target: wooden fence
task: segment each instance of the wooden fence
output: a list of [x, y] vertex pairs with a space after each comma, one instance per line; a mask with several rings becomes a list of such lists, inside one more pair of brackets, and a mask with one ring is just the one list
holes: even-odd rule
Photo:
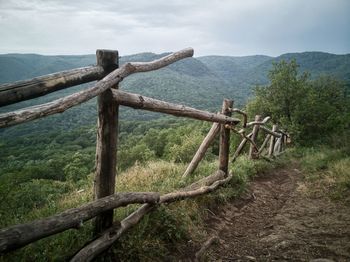
[[[265, 126], [270, 117], [263, 119], [259, 116], [255, 117], [254, 121], [248, 123], [247, 114], [243, 111], [233, 107], [233, 100], [225, 99], [220, 113], [213, 113], [177, 104], [167, 102], [119, 90], [118, 85], [124, 78], [134, 73], [152, 71], [166, 66], [184, 58], [193, 56], [193, 49], [188, 48], [150, 62], [139, 62], [127, 63], [119, 67], [117, 51], [97, 50], [97, 65], [65, 71], [28, 80], [0, 85], [0, 106], [8, 105], [47, 94], [65, 88], [92, 81], [99, 80], [96, 84], [87, 89], [45, 104], [30, 107], [7, 113], [0, 114], [0, 127], [3, 128], [22, 123], [53, 114], [61, 113], [70, 108], [98, 96], [98, 124], [96, 154], [96, 171], [94, 183], [94, 201], [79, 207], [70, 209], [56, 215], [27, 223], [8, 227], [0, 230], [0, 250], [2, 254], [21, 247], [40, 239], [73, 228], [80, 228], [84, 221], [95, 218], [94, 229], [96, 239], [85, 246], [73, 257], [71, 261], [90, 261], [107, 249], [126, 231], [140, 221], [142, 217], [164, 203], [168, 203], [208, 193], [216, 189], [230, 180], [234, 174], [228, 171], [230, 137], [231, 133], [237, 134], [243, 138], [241, 142], [231, 158], [232, 163], [241, 154], [246, 144], [250, 144], [249, 155], [251, 159], [262, 157], [268, 160], [281, 153], [286, 144], [287, 133], [278, 129], [275, 124], [271, 130]], [[118, 106], [124, 106], [212, 122], [212, 126], [182, 177], [191, 175], [205, 155], [206, 151], [216, 136], [220, 133], [219, 162], [218, 171], [178, 191], [162, 195], [156, 192], [143, 192], [115, 193], [115, 182], [117, 166], [116, 160], [118, 128]], [[141, 207], [119, 222], [113, 222], [113, 209], [135, 203], [142, 203]], [[258, 136], [262, 131], [266, 136], [259, 149], [257, 143]], [[231, 116], [232, 114], [241, 114], [242, 120]]]

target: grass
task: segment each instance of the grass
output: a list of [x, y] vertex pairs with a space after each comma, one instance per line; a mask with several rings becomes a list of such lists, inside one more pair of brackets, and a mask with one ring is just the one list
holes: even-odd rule
[[300, 160], [302, 170], [304, 174], [306, 185], [306, 189], [305, 193], [312, 197], [328, 197], [333, 200], [346, 200], [350, 198], [350, 162], [349, 149], [345, 148], [340, 148], [336, 149], [327, 147], [318, 147], [316, 148], [301, 148], [294, 151], [293, 156]]
[[[210, 209], [228, 201], [241, 193], [245, 188], [250, 179], [259, 172], [265, 171], [284, 163], [286, 159], [270, 163], [263, 160], [250, 161], [243, 155], [230, 167], [234, 175], [232, 181], [218, 190], [210, 194], [160, 207], [155, 211], [143, 218], [141, 222], [121, 238], [113, 247], [113, 254], [118, 256], [121, 261], [162, 261], [174, 253], [183, 249], [189, 240], [201, 242], [206, 238], [206, 233], [203, 227], [203, 219]], [[149, 191], [164, 193], [176, 190], [214, 172], [219, 164], [215, 161], [203, 161], [193, 175], [183, 180], [181, 176], [186, 168], [184, 164], [162, 161], [153, 161], [145, 164], [137, 164], [120, 174], [117, 179], [116, 192]], [[36, 242], [16, 251], [1, 257], [0, 261], [65, 261], [82, 247], [91, 238], [92, 224], [89, 220], [81, 230], [69, 230], [59, 234]], [[70, 208], [75, 207], [92, 200], [92, 189], [93, 179], [91, 174], [84, 182], [80, 182], [80, 187], [74, 191], [63, 195], [59, 199], [25, 214], [21, 214], [20, 218], [7, 223], [13, 224], [45, 217]], [[116, 219], [121, 220], [136, 209], [139, 205], [130, 205], [126, 207], [115, 210]]]

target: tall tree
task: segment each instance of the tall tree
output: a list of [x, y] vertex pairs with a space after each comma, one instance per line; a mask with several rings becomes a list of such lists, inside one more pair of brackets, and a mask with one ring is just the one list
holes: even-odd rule
[[274, 63], [272, 69], [268, 75], [271, 84], [264, 86], [257, 86], [255, 89], [255, 98], [248, 103], [247, 108], [248, 112], [252, 116], [256, 114], [270, 115], [275, 122], [292, 132], [294, 138], [301, 142], [309, 141], [324, 138], [336, 132], [341, 132], [349, 127], [349, 100], [344, 83], [330, 76], [321, 76], [315, 80], [311, 81], [308, 73], [298, 73], [298, 65], [294, 59], [288, 62], [282, 60], [278, 63]]

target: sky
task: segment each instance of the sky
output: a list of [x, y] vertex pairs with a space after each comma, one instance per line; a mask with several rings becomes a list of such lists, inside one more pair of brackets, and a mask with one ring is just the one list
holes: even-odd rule
[[189, 47], [195, 48], [195, 56], [214, 55], [224, 55], [239, 56], [261, 54], [275, 56], [290, 52], [319, 51], [341, 54], [350, 53], [350, 0], [176, 0], [108, 0], [0, 0], [0, 53], [34, 53], [50, 55], [63, 54], [94, 54], [96, 49], [109, 49], [118, 50], [120, 55], [125, 55], [144, 52], [153, 52], [158, 53], [174, 51]]

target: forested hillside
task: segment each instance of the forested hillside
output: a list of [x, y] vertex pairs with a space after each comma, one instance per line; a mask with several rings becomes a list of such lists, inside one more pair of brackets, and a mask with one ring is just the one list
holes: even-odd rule
[[[125, 89], [135, 91], [143, 89], [153, 96], [168, 90], [167, 98], [174, 101], [184, 99], [190, 95], [193, 89], [203, 94], [202, 96], [217, 94], [222, 95], [232, 91], [237, 101], [244, 102], [249, 95], [252, 86], [267, 83], [267, 72], [271, 69], [272, 63], [284, 60], [288, 61], [295, 59], [300, 66], [300, 71], [308, 71], [314, 78], [322, 74], [330, 74], [346, 81], [350, 81], [350, 55], [340, 55], [318, 52], [305, 52], [303, 53], [292, 53], [284, 54], [275, 58], [261, 55], [236, 57], [226, 56], [207, 56], [187, 59], [151, 74], [140, 74], [122, 84]], [[46, 56], [31, 54], [9, 54], [0, 56], [0, 83], [16, 81], [73, 68], [86, 66], [95, 64], [95, 55], [63, 56]], [[150, 61], [161, 57], [167, 54], [140, 53], [135, 55], [121, 57], [120, 64], [135, 61]], [[214, 105], [210, 99], [201, 100], [200, 105], [210, 106]], [[188, 93], [183, 95], [185, 88]], [[141, 86], [136, 86], [141, 83]]]
[[[253, 86], [268, 83], [267, 73], [271, 68], [273, 62], [277, 62], [283, 59], [289, 61], [294, 58], [300, 66], [300, 71], [308, 71], [313, 79], [322, 74], [331, 74], [342, 80], [350, 82], [350, 55], [339, 55], [317, 52], [306, 52], [302, 53], [285, 54], [275, 58], [261, 55], [240, 57], [220, 56], [209, 56], [186, 59], [163, 69], [145, 74], [136, 74], [123, 81], [121, 85], [122, 89], [148, 96], [189, 105], [197, 108], [210, 110], [214, 112], [220, 108], [222, 99], [226, 97], [234, 99], [236, 106], [242, 106], [252, 94]], [[95, 64], [95, 55], [61, 56], [46, 56], [31, 54], [9, 54], [0, 56], [0, 83], [10, 82], [34, 77], [63, 70]], [[87, 125], [92, 125], [96, 123], [96, 99], [69, 110], [61, 115], [51, 116], [45, 119], [22, 125], [19, 130], [17, 127], [11, 128], [6, 131], [0, 130], [0, 134], [6, 135], [10, 131], [13, 136], [20, 133], [30, 133], [32, 129], [38, 131], [45, 131], [53, 126], [57, 129], [72, 129]], [[31, 105], [50, 101], [81, 89], [89, 85], [84, 85], [59, 91], [43, 97], [0, 108], [0, 112], [3, 112]], [[126, 120], [130, 119], [145, 120], [158, 118], [159, 114], [148, 113], [123, 108], [121, 112], [121, 118]], [[163, 56], [167, 54], [140, 53], [135, 55], [121, 57], [120, 64], [130, 61], [149, 61]]]
[[[300, 158], [311, 158], [312, 166], [320, 176], [319, 183], [338, 199], [345, 198], [350, 187], [348, 170], [350, 146], [348, 140], [350, 124], [349, 111], [349, 55], [340, 56], [322, 53], [286, 54], [277, 58], [262, 56], [238, 57], [225, 57], [215, 56], [186, 59], [158, 71], [130, 76], [121, 85], [122, 89], [148, 96], [218, 112], [224, 97], [234, 99], [241, 108], [249, 96], [252, 95], [245, 108], [252, 120], [255, 114], [271, 115], [274, 122], [290, 131], [294, 144], [312, 147], [322, 144], [338, 149], [322, 149], [316, 159], [313, 147], [293, 152]], [[0, 130], [0, 228], [44, 217], [91, 200], [94, 168], [96, 136], [96, 98], [66, 112], [31, 122]], [[210, 148], [204, 160], [192, 177], [185, 181], [181, 179], [181, 175], [210, 127], [209, 123], [168, 117], [122, 108], [120, 114], [118, 156], [118, 176], [117, 191], [147, 191], [170, 192], [214, 171], [218, 154], [218, 138]], [[243, 156], [230, 166], [236, 175], [228, 186], [206, 198], [161, 209], [153, 214], [117, 244], [114, 252], [124, 259], [143, 260], [165, 259], [178, 243], [187, 244], [189, 240], [203, 238], [203, 233], [202, 217], [205, 209], [231, 199], [243, 192], [251, 176], [289, 162], [288, 155], [281, 162], [249, 161]], [[95, 64], [95, 56], [56, 56], [48, 57], [33, 55], [2, 55], [0, 59], [1, 82], [17, 80], [66, 69]], [[83, 228], [83, 233], [67, 231], [56, 238], [45, 239], [1, 258], [5, 261], [30, 260], [45, 261], [43, 253], [54, 260], [66, 260], [90, 237], [91, 225], [89, 221]], [[1, 108], [0, 112], [48, 101], [87, 87], [87, 84], [53, 93], [44, 97]], [[149, 61], [162, 56], [149, 53], [145, 53], [121, 58], [121, 63], [128, 61]], [[116, 213], [117, 219], [124, 217], [135, 209], [127, 207]], [[241, 138], [232, 132], [231, 149], [236, 148]], [[295, 55], [301, 62], [293, 60]], [[319, 76], [326, 73], [331, 76]]]

